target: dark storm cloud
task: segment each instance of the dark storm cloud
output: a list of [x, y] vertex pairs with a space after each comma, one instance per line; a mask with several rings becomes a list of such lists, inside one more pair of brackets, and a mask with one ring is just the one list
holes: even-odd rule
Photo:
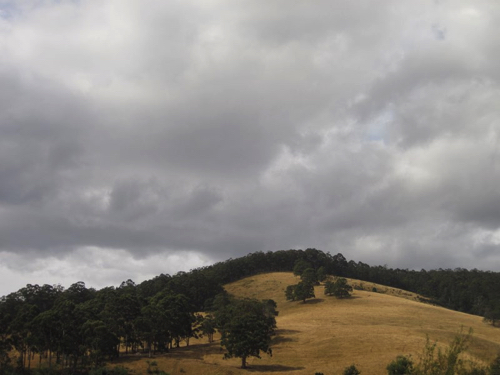
[[[461, 267], [496, 268], [500, 238], [500, 193], [499, 126], [498, 34], [494, 28], [500, 15], [500, 7], [494, 1], [471, 5], [466, 2], [383, 3], [325, 2], [274, 2], [234, 1], [157, 3], [112, 0], [100, 3], [23, 1], [0, 6], [0, 256], [6, 277], [21, 281], [28, 269], [20, 266], [27, 258], [45, 281], [48, 271], [68, 280], [71, 267], [98, 284], [125, 277], [125, 270], [140, 278], [150, 277], [162, 258], [168, 273], [260, 250], [316, 247], [370, 263], [412, 268]], [[92, 269], [108, 269], [109, 277], [92, 276]]]

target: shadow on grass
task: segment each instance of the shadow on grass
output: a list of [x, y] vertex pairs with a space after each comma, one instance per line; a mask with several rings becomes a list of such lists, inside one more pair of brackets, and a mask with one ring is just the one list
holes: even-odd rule
[[271, 345], [277, 345], [282, 343], [298, 341], [299, 340], [290, 337], [286, 337], [286, 336], [293, 335], [301, 332], [296, 330], [279, 329], [281, 330], [276, 330], [276, 334], [277, 335], [272, 338]]
[[280, 336], [278, 336], [271, 339], [271, 345], [278, 345], [284, 343], [290, 342], [294, 342], [298, 341], [297, 339], [286, 337]]
[[[223, 353], [218, 342], [213, 342], [215, 343], [194, 344], [187, 347], [183, 347], [170, 349], [168, 353], [157, 353], [152, 356], [152, 359], [159, 357], [166, 357], [180, 359], [197, 359], [202, 360], [205, 355], [218, 354]], [[147, 353], [139, 353], [133, 354], [125, 355], [111, 362], [115, 364], [131, 363], [145, 359], [149, 359]]]
[[[351, 295], [351, 296], [343, 298], [338, 298], [334, 296], [327, 296], [328, 299], [337, 300], [341, 301], [344, 300], [353, 300], [362, 298], [362, 297], [354, 295]], [[377, 294], [374, 292], [369, 292], [375, 294]]]
[[213, 342], [215, 343], [195, 344], [188, 347], [183, 347], [172, 349], [167, 355], [172, 358], [185, 359], [185, 358], [192, 359], [197, 359], [201, 360], [205, 355], [218, 354], [223, 353], [219, 342]]
[[252, 364], [254, 365], [248, 366], [246, 370], [250, 372], [288, 372], [302, 370], [305, 368], [303, 367], [295, 367], [280, 365], [258, 365]]
[[275, 332], [277, 336], [282, 335], [291, 335], [300, 333], [302, 332], [298, 330], [284, 329], [277, 329]]
[[320, 298], [316, 298], [314, 299], [307, 300], [306, 299], [305, 304], [315, 304], [319, 303], [324, 302], [324, 299]]

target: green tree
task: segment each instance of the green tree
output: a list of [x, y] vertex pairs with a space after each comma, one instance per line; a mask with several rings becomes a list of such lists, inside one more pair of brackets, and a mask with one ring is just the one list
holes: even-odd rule
[[181, 294], [175, 294], [168, 290], [164, 290], [156, 295], [148, 301], [147, 305], [141, 309], [141, 315], [137, 320], [136, 324], [140, 333], [140, 337], [147, 343], [150, 358], [154, 351], [158, 350], [162, 352], [168, 351], [168, 347], [172, 345], [172, 341], [179, 343], [181, 339], [192, 336], [192, 324], [195, 320], [195, 316], [192, 312], [187, 298]]
[[285, 292], [285, 296], [287, 300], [295, 301], [302, 300], [305, 304], [306, 298], [315, 298], [314, 289], [314, 285], [302, 281], [297, 284], [287, 286]]
[[323, 282], [326, 279], [327, 275], [325, 267], [321, 266], [321, 268], [320, 266], [316, 272], [317, 278], [317, 279], [319, 282]]
[[244, 299], [246, 300], [234, 300], [222, 309], [228, 310], [223, 315], [225, 320], [220, 328], [221, 334], [221, 344], [227, 351], [223, 358], [229, 358], [234, 357], [241, 358], [241, 367], [246, 369], [246, 361], [248, 357], [253, 356], [260, 358], [260, 351], [272, 355], [271, 344], [271, 338], [276, 327], [276, 311], [267, 303], [254, 300]]
[[487, 308], [484, 314], [484, 320], [489, 323], [493, 326], [497, 326], [499, 324], [500, 320], [500, 303], [496, 306]]
[[330, 280], [325, 283], [325, 288], [324, 293], [327, 295], [334, 296], [338, 298], [346, 298], [351, 296], [350, 292], [352, 291], [352, 287], [348, 284], [346, 278], [338, 278], [334, 281], [330, 281]]
[[305, 303], [307, 298], [314, 298], [315, 296], [314, 291], [314, 287], [313, 285], [309, 283], [299, 282], [296, 286], [294, 291], [296, 300], [302, 300], [304, 304]]
[[307, 269], [312, 268], [312, 265], [308, 262], [302, 259], [298, 260], [297, 260], [294, 265], [293, 270], [294, 275], [299, 276]]
[[296, 285], [289, 285], [286, 287], [285, 294], [286, 300], [295, 301], [295, 289]]
[[309, 269], [304, 270], [302, 274], [301, 275], [301, 281], [307, 284], [315, 285], [319, 284], [316, 271], [312, 268], [307, 268]]
[[214, 335], [216, 331], [216, 322], [214, 316], [210, 314], [205, 315], [207, 316], [202, 317], [200, 326], [202, 334], [207, 336], [210, 344], [214, 341]]
[[106, 356], [113, 357], [117, 355], [117, 346], [120, 342], [118, 337], [117, 337], [110, 331], [108, 326], [99, 320], [88, 320], [81, 326], [81, 333], [84, 338], [84, 344], [87, 350], [87, 354], [89, 357], [93, 367], [95, 368], [103, 364]]

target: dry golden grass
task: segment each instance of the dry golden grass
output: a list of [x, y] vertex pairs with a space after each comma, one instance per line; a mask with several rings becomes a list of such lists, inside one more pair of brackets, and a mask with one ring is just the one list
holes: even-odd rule
[[[304, 303], [286, 301], [284, 295], [285, 286], [299, 282], [292, 273], [269, 273], [244, 279], [226, 286], [227, 291], [237, 296], [264, 299], [273, 299], [278, 303], [277, 334], [273, 341], [273, 358], [263, 355], [262, 359], [249, 358], [249, 370], [240, 370], [240, 359], [223, 360], [218, 341], [209, 345], [205, 339], [191, 341], [192, 346], [175, 349], [169, 354], [155, 358], [159, 368], [172, 374], [243, 374], [247, 373], [312, 375], [316, 372], [327, 374], [341, 374], [344, 368], [354, 363], [363, 375], [386, 374], [385, 366], [399, 354], [410, 354], [417, 359], [425, 344], [427, 334], [432, 341], [436, 340], [441, 344], [448, 344], [463, 326], [466, 332], [471, 327], [474, 332], [468, 355], [475, 360], [484, 364], [490, 362], [500, 351], [500, 330], [484, 323], [481, 317], [465, 314], [418, 302], [415, 294], [369, 283], [362, 283], [368, 291], [355, 290], [351, 299], [340, 300], [323, 295], [323, 285], [315, 288], [316, 298]], [[144, 374], [147, 367], [145, 358], [127, 359], [123, 365]], [[371, 292], [373, 286], [384, 293]], [[351, 280], [352, 286], [360, 282]]]

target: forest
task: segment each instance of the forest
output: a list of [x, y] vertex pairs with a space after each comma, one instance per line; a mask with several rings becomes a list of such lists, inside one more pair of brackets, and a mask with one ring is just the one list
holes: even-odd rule
[[[230, 298], [225, 294], [223, 285], [252, 275], [270, 272], [292, 272], [299, 261], [305, 262], [316, 270], [322, 269], [326, 274], [358, 279], [416, 292], [427, 298], [428, 302], [452, 309], [483, 316], [489, 323], [496, 325], [500, 319], [500, 273], [476, 270], [456, 269], [421, 270], [393, 269], [383, 266], [371, 266], [362, 262], [348, 261], [341, 253], [334, 255], [312, 248], [304, 250], [281, 250], [273, 252], [259, 252], [174, 275], [163, 274], [136, 285], [132, 280], [123, 281], [118, 287], [111, 286], [98, 290], [87, 288], [84, 282], [77, 282], [66, 289], [60, 286], [30, 284], [0, 299], [0, 372], [28, 373], [42, 362], [64, 369], [71, 369], [71, 373], [83, 373], [123, 354], [142, 351], [146, 355], [172, 350], [182, 342], [189, 346], [189, 338], [213, 334], [215, 327], [221, 329], [225, 324], [222, 311], [227, 311]], [[272, 321], [265, 329], [272, 330]], [[13, 352], [17, 353], [17, 358], [11, 358]]]

